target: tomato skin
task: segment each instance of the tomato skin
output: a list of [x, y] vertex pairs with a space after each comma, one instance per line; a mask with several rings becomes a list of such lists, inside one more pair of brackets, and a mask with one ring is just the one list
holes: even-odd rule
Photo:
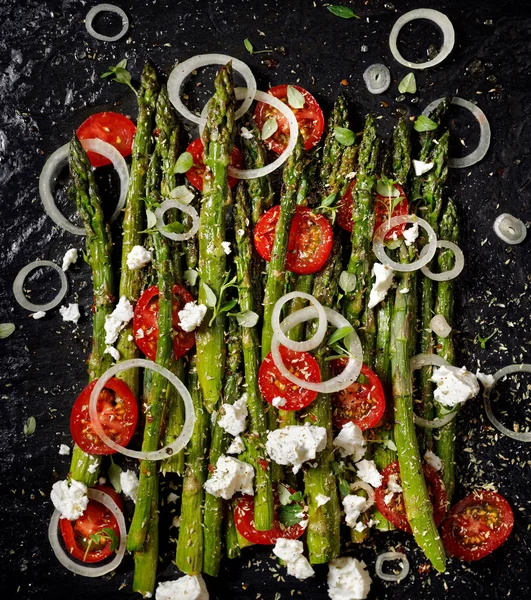
[[[96, 138], [111, 144], [125, 157], [131, 155], [133, 141], [136, 131], [136, 126], [130, 119], [119, 113], [108, 111], [99, 113], [93, 114], [81, 124], [77, 130], [77, 136], [80, 140]], [[87, 152], [90, 163], [94, 168], [111, 164], [110, 160], [98, 154], [91, 152]]]
[[[282, 397], [287, 401], [280, 409], [289, 411], [300, 410], [310, 405], [317, 396], [317, 392], [302, 388], [286, 379], [280, 372], [273, 361], [272, 353], [269, 353], [260, 366], [258, 377], [259, 388], [265, 400], [272, 405], [274, 397]], [[279, 352], [287, 368], [292, 372], [296, 372], [296, 376], [307, 381], [318, 383], [321, 379], [319, 365], [311, 354], [304, 352], [297, 352], [280, 345]]]
[[[110, 528], [120, 537], [119, 527], [115, 517], [106, 507], [94, 500], [90, 500], [83, 515], [73, 522], [66, 519], [59, 519], [60, 530], [67, 550], [73, 558], [86, 563], [94, 563], [102, 561], [113, 553], [109, 539], [103, 546], [93, 546], [87, 553], [87, 546], [90, 539], [90, 535], [96, 533], [104, 528]], [[109, 486], [99, 485], [94, 488], [105, 492], [112, 498], [119, 508], [123, 511], [123, 502], [120, 496]]]
[[[407, 518], [402, 493], [394, 493], [392, 498], [388, 505], [385, 501], [385, 497], [389, 492], [387, 487], [390, 475], [398, 475], [397, 481], [401, 484], [399, 463], [396, 461], [387, 466], [382, 472], [382, 482], [381, 486], [375, 489], [375, 500], [377, 508], [387, 520], [398, 528], [409, 533], [412, 533], [411, 527]], [[446, 513], [448, 500], [446, 490], [443, 482], [437, 471], [430, 466], [425, 464], [423, 468], [426, 483], [433, 507], [433, 516], [436, 526], [440, 524]]]
[[[203, 156], [204, 146], [201, 138], [197, 138], [190, 143], [186, 150], [192, 155], [194, 165], [186, 172], [186, 176], [190, 183], [197, 189], [203, 191], [203, 179], [206, 168], [204, 162]], [[230, 165], [239, 169], [243, 169], [243, 156], [238, 148], [234, 146], [231, 153], [230, 160]], [[232, 188], [238, 183], [238, 179], [228, 176], [228, 185]]]
[[[135, 397], [126, 383], [113, 377], [106, 384], [97, 401], [98, 414], [105, 433], [117, 443], [123, 446], [127, 446], [135, 431], [138, 418], [138, 407]], [[89, 408], [90, 395], [96, 384], [97, 379], [89, 383], [77, 398], [73, 407], [70, 420], [70, 428], [72, 437], [75, 443], [86, 453], [98, 455], [113, 454], [117, 452], [105, 444], [95, 432], [90, 421]], [[121, 402], [117, 402], [118, 397]]]
[[[305, 89], [296, 85], [292, 86], [304, 96], [305, 102], [303, 109], [293, 109], [287, 102], [287, 92], [288, 84], [282, 84], [269, 89], [268, 93], [286, 103], [294, 114], [299, 125], [299, 129], [303, 137], [305, 150], [309, 150], [315, 146], [321, 138], [324, 130], [324, 115], [317, 101], [312, 94]], [[289, 138], [289, 124], [286, 118], [273, 107], [260, 101], [256, 107], [254, 118], [260, 130], [269, 118], [276, 118], [278, 126], [277, 132], [264, 141], [266, 146], [277, 154], [281, 154], [287, 146]]]
[[[139, 348], [148, 359], [155, 361], [158, 338], [158, 330], [157, 321], [159, 306], [158, 301], [159, 291], [157, 286], [152, 286], [144, 291], [135, 306], [133, 320], [133, 331], [135, 342]], [[174, 356], [177, 360], [185, 355], [195, 344], [195, 332], [186, 332], [180, 329], [178, 312], [183, 309], [186, 303], [193, 302], [193, 296], [183, 287], [177, 284], [173, 288], [174, 299], [172, 307], [172, 317], [174, 332], [173, 346]]]
[[[363, 430], [371, 429], [379, 424], [384, 415], [386, 408], [386, 401], [383, 387], [378, 377], [373, 371], [363, 364], [361, 370], [361, 375], [368, 379], [368, 383], [360, 383], [356, 382], [344, 390], [338, 392], [332, 396], [334, 426], [338, 429], [350, 421], [357, 425]], [[334, 360], [333, 367], [334, 371], [341, 372], [346, 365], [347, 359]], [[359, 414], [361, 409], [363, 413]]]
[[[321, 214], [313, 212], [310, 208], [297, 206], [291, 223], [286, 260], [286, 269], [296, 274], [311, 274], [321, 270], [329, 256], [333, 245], [333, 233], [332, 228], [327, 218]], [[276, 227], [280, 213], [280, 206], [278, 205], [268, 210], [260, 219], [254, 230], [254, 240], [257, 251], [266, 261], [270, 261], [274, 240]]]
[[[443, 522], [441, 532], [444, 545], [448, 553], [465, 561], [476, 561], [488, 555], [505, 542], [513, 529], [514, 521], [513, 511], [505, 498], [496, 492], [482, 489], [474, 492], [457, 503], [450, 511], [447, 517]], [[491, 521], [489, 525], [485, 515], [491, 516]]]

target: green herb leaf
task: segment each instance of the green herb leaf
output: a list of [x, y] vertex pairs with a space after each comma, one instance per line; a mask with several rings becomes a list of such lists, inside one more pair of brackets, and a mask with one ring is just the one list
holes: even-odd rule
[[111, 483], [117, 493], [122, 493], [122, 488], [120, 480], [120, 476], [122, 472], [121, 467], [114, 462], [111, 457], [111, 464], [108, 470], [108, 476]]
[[385, 447], [392, 451], [397, 451], [397, 449], [396, 445], [392, 439], [385, 439], [383, 442], [384, 447]]
[[342, 497], [344, 497], [350, 494], [350, 485], [348, 481], [342, 478], [340, 478], [339, 483], [339, 490]]
[[289, 504], [290, 492], [288, 488], [284, 484], [280, 483], [278, 486], [277, 490], [279, 498], [279, 501], [282, 506]]
[[293, 86], [288, 84], [287, 91], [287, 99], [288, 103], [292, 108], [296, 109], [300, 109], [304, 108], [305, 103], [305, 99], [302, 93]]
[[205, 294], [205, 302], [207, 306], [211, 308], [215, 308], [217, 303], [217, 299], [216, 295], [210, 287], [205, 283], [202, 283]]
[[284, 506], [280, 506], [277, 512], [279, 521], [284, 527], [288, 527], [300, 523], [302, 519], [299, 515], [302, 513], [302, 509], [300, 505], [296, 503], [290, 504]]
[[178, 158], [175, 164], [174, 173], [179, 174], [183, 174], [193, 167], [194, 163], [193, 162], [193, 157], [190, 152], [184, 151]]
[[113, 81], [126, 85], [136, 94], [138, 95], [136, 89], [132, 86], [131, 81], [131, 77], [130, 73], [126, 70], [127, 63], [127, 59], [124, 59], [115, 66], [110, 66], [108, 71], [104, 73], [100, 76], [102, 78], [113, 77]]
[[185, 229], [184, 225], [176, 221], [166, 225], [163, 227], [163, 231], [169, 233], [182, 233], [186, 230]]
[[350, 7], [339, 5], [328, 5], [327, 8], [334, 15], [344, 19], [349, 19], [354, 18], [359, 19], [360, 17], [354, 13]]
[[417, 88], [415, 74], [411, 72], [406, 75], [400, 82], [398, 86], [398, 91], [402, 94], [408, 93], [412, 94], [416, 94]]
[[184, 280], [188, 285], [192, 287], [195, 286], [198, 276], [199, 275], [197, 270], [193, 269], [189, 269], [184, 272], [183, 276]]
[[269, 118], [264, 124], [261, 133], [261, 140], [265, 140], [272, 136], [276, 132], [278, 128], [278, 124], [276, 118]]
[[437, 124], [432, 120], [424, 115], [420, 115], [414, 122], [414, 128], [417, 132], [421, 132], [430, 131], [437, 129]]
[[259, 315], [253, 311], [247, 311], [236, 315], [237, 323], [242, 327], [254, 327], [257, 323], [259, 319]]
[[393, 183], [389, 181], [385, 181], [384, 179], [379, 179], [381, 180], [377, 180], [376, 186], [376, 190], [378, 194], [384, 197], [388, 197], [395, 198], [400, 196], [399, 190], [395, 187]]
[[232, 299], [220, 307], [218, 313], [221, 313], [230, 311], [239, 302], [235, 299]]
[[247, 51], [252, 55], [254, 54], [254, 49], [253, 45], [247, 37], [244, 41], [244, 45]]
[[289, 496], [290, 501], [299, 503], [303, 501], [304, 499], [304, 494], [300, 491], [294, 493]]
[[327, 346], [331, 346], [339, 341], [343, 339], [350, 334], [354, 329], [350, 326], [343, 326], [345, 327], [338, 328], [329, 338], [327, 342]]
[[340, 275], [339, 281], [339, 285], [342, 290], [346, 293], [348, 293], [354, 290], [356, 286], [357, 279], [356, 275], [347, 271], [342, 271]]
[[483, 337], [478, 334], [476, 336], [478, 342], [479, 342], [482, 349], [486, 349], [486, 343], [496, 334], [498, 330], [496, 328], [493, 333], [487, 337]]
[[320, 206], [323, 207], [327, 207], [332, 205], [335, 201], [337, 196], [337, 192], [335, 192], [330, 194], [322, 201]]
[[339, 143], [345, 146], [350, 146], [354, 144], [355, 140], [355, 135], [353, 131], [347, 128], [339, 127], [335, 126], [334, 129], [334, 133], [335, 137]]
[[31, 416], [27, 420], [23, 428], [24, 434], [28, 436], [33, 434], [35, 432], [36, 428], [36, 421], [35, 417]]
[[0, 323], [0, 339], [4, 339], [10, 337], [8, 336], [12, 335], [15, 330], [16, 329], [14, 324], [12, 323]]
[[102, 541], [101, 537], [102, 539], [110, 541], [110, 547], [111, 551], [115, 551], [119, 545], [119, 540], [118, 536], [115, 531], [111, 528], [103, 528], [103, 529], [89, 536], [91, 541], [99, 545]]
[[157, 223], [157, 219], [155, 213], [149, 209], [146, 209], [146, 213], [147, 229], [151, 229], [155, 227]]

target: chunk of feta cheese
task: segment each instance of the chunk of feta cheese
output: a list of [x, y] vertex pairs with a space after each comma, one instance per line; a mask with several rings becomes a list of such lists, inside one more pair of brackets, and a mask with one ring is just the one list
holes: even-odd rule
[[197, 304], [195, 301], [186, 303], [183, 309], [178, 312], [181, 330], [182, 329], [187, 332], [191, 332], [201, 325], [207, 311], [207, 307], [202, 304]]
[[281, 538], [278, 538], [273, 549], [273, 553], [282, 560], [287, 563], [287, 574], [302, 580], [306, 579], [314, 575], [314, 571], [307, 559], [303, 555], [303, 544], [301, 541]]
[[221, 244], [226, 255], [229, 255], [231, 252], [231, 243], [228, 241], [225, 241], [221, 242]]
[[161, 582], [157, 586], [155, 594], [155, 600], [209, 600], [209, 594], [205, 583], [201, 575], [199, 574], [194, 576], [186, 575], [176, 580]]
[[490, 374], [486, 374], [482, 373], [478, 368], [476, 372], [476, 377], [478, 380], [487, 391], [495, 385], [495, 381], [494, 376]]
[[234, 437], [228, 449], [227, 450], [227, 454], [239, 454], [245, 451], [245, 445], [241, 437], [239, 435], [235, 437]]
[[357, 521], [362, 512], [367, 508], [368, 504], [366, 498], [360, 495], [350, 494], [343, 498], [342, 502], [345, 513], [345, 522], [350, 527], [355, 527]]
[[151, 251], [146, 249], [140, 245], [135, 245], [128, 254], [126, 259], [127, 267], [131, 270], [138, 270], [144, 267], [149, 264], [152, 260], [153, 256]]
[[61, 514], [60, 519], [76, 520], [83, 514], [87, 507], [88, 503], [87, 486], [81, 482], [71, 479], [70, 481], [64, 480], [60, 480], [53, 484], [50, 496], [54, 506]]
[[368, 306], [369, 308], [373, 308], [385, 298], [393, 282], [394, 272], [387, 266], [377, 262], [373, 265], [372, 274], [375, 279], [370, 294]]
[[293, 426], [293, 425], [271, 431], [267, 434], [266, 449], [272, 460], [281, 465], [291, 465], [294, 473], [298, 472], [302, 466], [303, 462], [315, 459], [318, 452], [324, 450], [326, 446], [327, 434], [326, 429], [322, 427], [307, 425], [303, 426]]
[[135, 504], [138, 498], [139, 480], [135, 472], [130, 470], [120, 472], [120, 484], [122, 488], [123, 493], [132, 499]]
[[37, 311], [31, 315], [32, 318], [36, 320], [43, 318], [46, 314], [46, 312], [44, 311]]
[[76, 303], [69, 303], [68, 306], [64, 306], [60, 307], [59, 311], [62, 317], [64, 322], [74, 322], [76, 325], [80, 317], [79, 305]]
[[326, 504], [330, 501], [330, 497], [320, 493], [316, 495], [315, 499], [318, 507], [322, 506]]
[[353, 461], [356, 462], [362, 459], [365, 452], [365, 442], [362, 431], [359, 426], [350, 421], [344, 425], [339, 433], [333, 441], [333, 445], [337, 448], [341, 456], [344, 457], [353, 456]]
[[66, 455], [64, 456], [70, 455], [71, 450], [69, 446], [65, 444], [61, 444], [59, 450], [59, 454], [62, 455]]
[[433, 162], [426, 162], [413, 159], [413, 165], [415, 173], [418, 177], [428, 172], [433, 168], [434, 164]]
[[431, 379], [437, 386], [434, 391], [434, 399], [441, 404], [445, 406], [452, 407], [465, 402], [478, 394], [480, 390], [476, 376], [464, 367], [460, 368], [449, 365], [444, 365], [434, 370]]
[[278, 408], [282, 408], [286, 403], [286, 399], [280, 396], [275, 396], [272, 401], [272, 405]]
[[330, 561], [327, 581], [328, 585], [328, 593], [331, 600], [365, 600], [369, 592], [372, 581], [364, 562], [351, 557], [340, 557]]
[[424, 458], [427, 464], [437, 471], [440, 471], [442, 468], [442, 462], [440, 458], [434, 453], [430, 450], [427, 450], [425, 453]]
[[314, 570], [305, 556], [299, 555], [296, 560], [287, 562], [287, 573], [292, 576], [300, 580], [304, 580], [315, 575], [315, 571]]
[[113, 346], [109, 345], [108, 347], [107, 345], [104, 351], [104, 354], [108, 354], [112, 356], [112, 357], [115, 361], [119, 361], [120, 357], [120, 352]]
[[115, 343], [121, 330], [126, 326], [133, 317], [133, 308], [128, 299], [124, 296], [122, 296], [113, 312], [106, 317], [104, 328], [106, 333], [105, 340], [106, 345], [111, 345]]
[[387, 484], [387, 489], [392, 493], [399, 493], [403, 492], [402, 486], [398, 483], [399, 475], [400, 474], [394, 473], [389, 476]]
[[249, 130], [249, 129], [245, 127], [241, 127], [240, 132], [241, 137], [245, 139], [253, 139], [254, 136], [253, 135]]
[[62, 265], [62, 270], [67, 271], [70, 266], [75, 263], [78, 259], [78, 250], [75, 248], [70, 248], [65, 254], [63, 258]]
[[232, 404], [225, 403], [221, 405], [220, 413], [222, 414], [218, 421], [219, 426], [231, 435], [235, 436], [245, 431], [247, 424], [248, 411], [247, 404], [247, 395], [245, 392], [241, 398]]
[[382, 481], [382, 476], [379, 472], [373, 460], [368, 460], [364, 459], [356, 463], [357, 475], [362, 481], [367, 483], [376, 488], [380, 486]]
[[227, 500], [231, 498], [235, 493], [239, 492], [249, 495], [254, 495], [253, 482], [254, 474], [254, 470], [252, 466], [233, 457], [223, 455], [218, 458], [214, 472], [204, 485], [205, 490], [210, 494], [217, 497], [221, 497]]
[[414, 223], [413, 225], [405, 229], [403, 233], [403, 236], [406, 246], [411, 246], [415, 242], [418, 237], [419, 233], [419, 227], [417, 223]]

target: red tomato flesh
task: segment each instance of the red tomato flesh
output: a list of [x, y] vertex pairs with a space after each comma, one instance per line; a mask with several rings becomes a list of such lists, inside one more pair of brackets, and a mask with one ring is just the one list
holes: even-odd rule
[[[132, 151], [133, 140], [136, 132], [136, 126], [132, 121], [123, 115], [113, 112], [103, 112], [92, 115], [81, 124], [77, 131], [77, 136], [80, 140], [96, 138], [106, 142], [113, 146], [125, 157], [130, 155]], [[101, 155], [91, 152], [87, 152], [90, 163], [94, 168], [111, 164], [111, 161]]]
[[[203, 181], [206, 168], [203, 157], [204, 146], [201, 138], [197, 138], [190, 143], [186, 151], [192, 154], [194, 166], [189, 169], [186, 173], [186, 177], [195, 188], [201, 191], [203, 190]], [[243, 157], [239, 149], [234, 145], [230, 158], [230, 165], [239, 169], [243, 168]], [[228, 184], [231, 188], [235, 186], [239, 180], [229, 176], [228, 179]]]

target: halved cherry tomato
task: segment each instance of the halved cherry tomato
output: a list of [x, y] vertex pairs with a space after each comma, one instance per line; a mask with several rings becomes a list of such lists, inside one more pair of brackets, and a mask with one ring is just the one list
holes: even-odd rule
[[[260, 531], [255, 528], [254, 523], [254, 497], [246, 495], [241, 496], [234, 511], [234, 518], [236, 527], [241, 536], [250, 542], [255, 544], [266, 545], [271, 545], [275, 544], [277, 539], [281, 538], [288, 539], [296, 539], [302, 536], [306, 528], [298, 524], [291, 525], [287, 527], [282, 526], [277, 517], [277, 511], [280, 506], [277, 489], [275, 486], [274, 491], [274, 507], [275, 511], [273, 528], [266, 531]], [[295, 493], [295, 490], [288, 488], [291, 494]], [[302, 512], [303, 505], [300, 504]]]
[[[106, 384], [97, 401], [97, 410], [100, 422], [107, 436], [121, 446], [127, 446], [135, 431], [138, 418], [138, 407], [135, 397], [126, 383], [116, 378], [111, 378]], [[96, 384], [97, 380], [93, 380], [84, 389], [75, 401], [70, 418], [70, 428], [72, 437], [75, 443], [86, 453], [99, 455], [116, 453], [116, 451], [105, 444], [95, 432], [92, 425], [89, 413], [89, 407], [90, 395]]]
[[[151, 286], [144, 291], [135, 306], [133, 321], [133, 330], [136, 344], [146, 357], [155, 361], [158, 341], [158, 327], [157, 322], [159, 307], [159, 291], [157, 286]], [[176, 359], [181, 358], [195, 345], [195, 332], [184, 332], [180, 326], [178, 312], [183, 309], [186, 303], [193, 302], [193, 296], [183, 287], [176, 284], [173, 288], [172, 318], [174, 333], [174, 355]]]
[[[206, 167], [205, 166], [203, 156], [204, 146], [201, 138], [197, 138], [190, 143], [186, 151], [192, 154], [194, 166], [186, 172], [186, 177], [195, 188], [199, 190], [203, 190], [203, 180]], [[230, 158], [230, 165], [239, 169], [243, 168], [243, 157], [239, 149], [234, 145]], [[235, 186], [239, 180], [229, 176], [228, 179], [228, 184], [231, 188]]]
[[[59, 519], [59, 525], [63, 540], [70, 555], [79, 560], [86, 563], [93, 563], [102, 561], [113, 553], [111, 541], [102, 530], [107, 527], [114, 531], [119, 540], [120, 536], [119, 527], [115, 517], [105, 506], [94, 500], [89, 500], [87, 508], [81, 517], [74, 521], [66, 519]], [[115, 501], [119, 508], [123, 510], [123, 503], [121, 498], [111, 487], [98, 485], [94, 487], [106, 493]], [[102, 532], [98, 542], [91, 540], [90, 536]]]
[[[125, 157], [131, 155], [133, 141], [136, 131], [136, 126], [132, 121], [120, 113], [110, 112], [103, 112], [92, 115], [81, 124], [77, 131], [77, 135], [80, 140], [96, 138], [106, 142], [113, 146]], [[92, 152], [88, 152], [88, 157], [90, 162], [93, 167], [98, 167], [111, 164], [111, 161], [100, 155]]]
[[[260, 391], [267, 402], [273, 405], [273, 399], [277, 397], [283, 398], [286, 402], [278, 408], [289, 411], [300, 410], [308, 406], [317, 397], [317, 392], [303, 388], [291, 382], [280, 373], [273, 360], [272, 354], [269, 353], [260, 366], [258, 378]], [[311, 382], [320, 382], [320, 371], [318, 363], [311, 354], [304, 352], [297, 352], [280, 345], [279, 351], [285, 365], [292, 374], [301, 379]]]
[[[302, 87], [294, 85], [293, 87], [303, 95], [305, 103], [302, 109], [295, 109], [289, 105], [287, 100], [288, 84], [284, 84], [269, 89], [268, 93], [279, 99], [290, 107], [294, 114], [299, 125], [299, 130], [304, 140], [305, 149], [309, 150], [317, 144], [322, 136], [324, 128], [324, 118], [322, 110], [313, 95]], [[273, 118], [277, 119], [278, 129], [272, 136], [265, 140], [266, 146], [277, 154], [281, 154], [287, 146], [289, 138], [289, 124], [286, 118], [275, 108], [259, 101], [256, 108], [254, 117], [260, 131], [268, 119]]]
[[[364, 383], [356, 382], [347, 388], [336, 393], [332, 396], [333, 414], [333, 420], [335, 427], [339, 429], [350, 421], [359, 426], [363, 431], [377, 426], [385, 413], [386, 401], [382, 385], [377, 375], [365, 365], [362, 365], [361, 373], [368, 381]], [[334, 361], [332, 367], [337, 374], [343, 370], [347, 363], [347, 359], [339, 359]]]
[[[399, 529], [411, 533], [411, 528], [407, 516], [402, 492], [395, 492], [388, 498], [388, 503], [384, 502], [390, 492], [388, 488], [389, 479], [391, 475], [396, 475], [396, 483], [401, 485], [400, 470], [398, 460], [388, 465], [382, 472], [382, 482], [381, 486], [375, 489], [375, 501], [378, 509], [387, 520]], [[429, 465], [423, 465], [424, 474], [428, 491], [433, 507], [433, 517], [436, 525], [438, 526], [444, 518], [447, 508], [447, 493], [443, 482], [437, 471]]]
[[480, 489], [474, 492], [457, 503], [450, 511], [442, 525], [441, 532], [444, 545], [448, 553], [465, 561], [476, 561], [486, 556], [505, 542], [512, 530], [514, 523], [514, 515], [509, 503], [499, 494], [493, 491]]
[[[333, 233], [332, 228], [327, 218], [321, 214], [313, 212], [310, 208], [297, 206], [291, 225], [286, 260], [286, 267], [289, 271], [299, 274], [308, 274], [318, 272], [324, 265], [331, 251], [333, 243]], [[277, 205], [267, 211], [259, 220], [254, 231], [254, 240], [257, 251], [266, 261], [270, 260], [275, 235], [275, 231], [280, 212], [280, 206]]]

